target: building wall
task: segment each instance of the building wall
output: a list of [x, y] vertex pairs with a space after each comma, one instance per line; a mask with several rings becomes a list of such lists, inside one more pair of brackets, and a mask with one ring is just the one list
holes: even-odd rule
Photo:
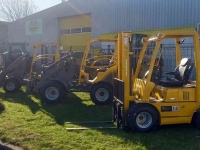
[[[140, 30], [151, 30], [163, 28], [170, 28], [191, 26], [195, 26], [200, 20], [200, 15], [199, 17], [200, 10], [199, 8], [200, 4], [199, 0], [179, 0], [113, 0], [70, 0], [66, 2], [58, 5], [25, 18], [19, 20], [9, 24], [9, 40], [13, 42], [17, 42], [26, 41], [30, 43], [30, 52], [34, 43], [41, 42], [60, 41], [60, 18], [65, 18], [71, 16], [86, 14], [91, 14], [91, 19], [92, 31], [91, 38], [99, 37], [101, 34], [115, 32], [119, 32], [123, 30], [129, 30], [133, 31]], [[25, 22], [34, 19], [43, 19], [43, 34], [39, 35], [25, 35]], [[80, 38], [80, 42], [84, 39]]]
[[[61, 42], [64, 48], [64, 49], [69, 50], [71, 46], [72, 48], [73, 46], [73, 50], [79, 51], [83, 49], [80, 49], [85, 46], [87, 42], [91, 39], [91, 32], [89, 33], [84, 33], [66, 34], [62, 34], [60, 38], [60, 42]], [[91, 27], [91, 14], [85, 14], [83, 15], [79, 15], [62, 18], [60, 20], [60, 29], [61, 31], [65, 31], [66, 29], [70, 30], [71, 29], [78, 28], [80, 29], [84, 27]]]

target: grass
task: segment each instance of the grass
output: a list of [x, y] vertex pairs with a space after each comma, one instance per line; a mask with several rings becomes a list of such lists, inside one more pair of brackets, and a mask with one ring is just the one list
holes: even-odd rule
[[36, 150], [50, 149], [54, 150], [83, 149], [91, 149], [102, 150], [106, 149], [111, 150], [111, 149], [136, 150], [157, 150], [155, 149], [164, 150], [193, 150], [197, 142], [196, 136], [200, 135], [199, 131], [189, 125], [184, 125], [166, 126], [160, 127], [155, 131], [148, 133], [136, 133], [127, 132], [117, 129], [85, 130], [67, 131], [65, 127], [79, 127], [83, 126], [85, 127], [94, 126], [96, 125], [84, 124], [68, 124], [65, 122], [78, 121], [92, 121], [103, 120], [107, 121], [111, 120], [111, 110], [110, 106], [96, 106], [92, 104], [88, 94], [82, 93], [71, 93], [66, 97], [66, 101], [61, 104], [55, 105], [42, 105], [38, 99], [33, 96], [29, 97], [22, 91], [14, 94], [7, 94], [0, 90], [0, 98], [2, 99], [2, 103], [0, 103], [0, 117], [1, 121], [0, 126], [0, 139], [5, 142], [17, 144], [27, 149]]

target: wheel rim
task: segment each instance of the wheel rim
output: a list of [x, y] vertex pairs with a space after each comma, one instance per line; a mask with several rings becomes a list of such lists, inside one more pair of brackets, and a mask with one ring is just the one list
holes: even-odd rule
[[11, 91], [15, 89], [15, 84], [13, 82], [9, 82], [6, 84], [6, 88], [10, 91]]
[[147, 112], [142, 112], [138, 114], [136, 118], [136, 123], [138, 126], [139, 127], [143, 129], [145, 129], [149, 127], [152, 123], [152, 116]]
[[46, 89], [45, 94], [46, 98], [52, 101], [56, 100], [58, 98], [59, 94], [59, 92], [57, 88], [54, 87], [50, 87]]
[[100, 88], [95, 92], [96, 98], [97, 100], [103, 102], [107, 100], [109, 96], [109, 92], [104, 88]]

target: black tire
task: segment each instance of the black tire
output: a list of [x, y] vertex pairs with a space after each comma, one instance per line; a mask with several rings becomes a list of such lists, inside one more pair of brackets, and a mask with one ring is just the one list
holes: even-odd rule
[[[20, 83], [17, 79], [13, 78], [8, 78], [10, 79], [5, 79], [3, 82], [3, 90], [7, 93], [13, 93], [19, 91], [21, 87]], [[10, 86], [9, 85], [9, 84], [13, 86], [13, 88]]]
[[[158, 124], [159, 122], [159, 115], [155, 108], [154, 107], [147, 104], [134, 104], [128, 111], [127, 117], [127, 121], [128, 125], [132, 131], [138, 130], [139, 131], [145, 132], [153, 130]], [[150, 120], [148, 124], [147, 122], [146, 128], [145, 126], [141, 127], [143, 125], [139, 125], [139, 123], [137, 123], [137, 117], [140, 117], [137, 115], [141, 115], [142, 112], [146, 113], [146, 115], [151, 121]]]
[[193, 120], [192, 120], [195, 126], [199, 131], [200, 129], [200, 112], [198, 111], [199, 112], [195, 112]]
[[[55, 81], [51, 81], [46, 84], [40, 89], [40, 93], [41, 101], [45, 103], [54, 104], [59, 102], [65, 98], [66, 94], [66, 89], [63, 84], [60, 83]], [[58, 95], [53, 98], [53, 96], [51, 96], [54, 95]], [[55, 94], [54, 94], [51, 93], [51, 92], [55, 92]], [[51, 94], [50, 96], [49, 94], [50, 92]]]
[[[94, 104], [99, 105], [106, 105], [111, 103], [113, 98], [113, 89], [111, 85], [107, 83], [102, 82], [94, 84], [91, 88], [90, 93], [91, 100], [92, 100]], [[107, 94], [108, 95], [103, 98], [104, 95], [103, 94]], [[101, 95], [102, 94], [102, 97]], [[104, 99], [105, 98], [107, 99]]]

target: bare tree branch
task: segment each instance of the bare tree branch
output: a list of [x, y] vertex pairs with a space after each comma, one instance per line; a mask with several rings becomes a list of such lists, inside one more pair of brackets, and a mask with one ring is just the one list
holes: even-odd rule
[[14, 21], [27, 16], [32, 14], [36, 12], [37, 11], [37, 7], [34, 3], [33, 0], [0, 0], [0, 19], [7, 21]]

